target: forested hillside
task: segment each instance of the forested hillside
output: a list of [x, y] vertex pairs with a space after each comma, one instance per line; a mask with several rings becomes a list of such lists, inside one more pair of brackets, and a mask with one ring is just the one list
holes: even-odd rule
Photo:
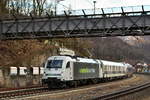
[[77, 55], [85, 56], [89, 56], [88, 52], [86, 49], [86, 48], [90, 48], [90, 43], [88, 43], [88, 41], [85, 43], [79, 39], [54, 39], [52, 40], [24, 40], [0, 41], [0, 66], [35, 66], [40, 66], [45, 61], [47, 57], [54, 55], [58, 55], [58, 52], [59, 48], [63, 47], [71, 49], [75, 51]]
[[[150, 60], [150, 54], [146, 51], [150, 50], [149, 48], [145, 48], [144, 45], [146, 45], [144, 41], [143, 44], [141, 44], [141, 42], [138, 43], [142, 45], [142, 46], [131, 45], [129, 44], [125, 41], [123, 41], [123, 39], [119, 37], [114, 37], [116, 38], [95, 38], [90, 40], [93, 41], [94, 50], [93, 51], [94, 57], [102, 59], [104, 59], [116, 61], [124, 61], [134, 63], [141, 61], [139, 62], [149, 62]], [[150, 46], [150, 44], [147, 44], [147, 46]]]

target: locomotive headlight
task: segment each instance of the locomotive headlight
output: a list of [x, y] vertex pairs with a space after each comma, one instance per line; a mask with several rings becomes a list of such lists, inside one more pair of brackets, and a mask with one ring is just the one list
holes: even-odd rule
[[43, 76], [46, 76], [46, 72], [45, 73], [44, 71]]

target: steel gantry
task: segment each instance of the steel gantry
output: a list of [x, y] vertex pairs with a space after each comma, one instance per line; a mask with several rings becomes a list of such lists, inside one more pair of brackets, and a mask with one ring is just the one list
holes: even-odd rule
[[82, 10], [83, 14], [84, 15], [68, 15], [65, 11], [65, 15], [57, 16], [51, 16], [47, 14], [47, 17], [36, 18], [32, 17], [28, 18], [22, 18], [6, 19], [0, 20], [0, 38], [1, 40], [14, 39], [33, 39], [52, 38], [81, 37], [97, 37], [118, 36], [124, 36], [145, 35], [150, 35], [150, 11], [145, 11], [143, 5], [142, 7], [142, 11], [126, 12], [125, 12], [123, 7], [120, 8], [122, 12], [116, 13], [105, 13], [104, 9], [101, 9], [102, 13], [100, 14], [86, 14], [85, 10]]

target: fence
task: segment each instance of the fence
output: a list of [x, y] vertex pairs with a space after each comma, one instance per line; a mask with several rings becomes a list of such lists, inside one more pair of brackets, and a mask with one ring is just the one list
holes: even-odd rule
[[19, 87], [23, 87], [35, 85], [41, 85], [41, 81], [42, 75], [44, 71], [45, 70], [41, 67], [29, 67], [31, 68], [25, 67], [11, 67], [7, 68], [1, 68], [0, 71], [0, 87], [12, 87], [14, 88]]

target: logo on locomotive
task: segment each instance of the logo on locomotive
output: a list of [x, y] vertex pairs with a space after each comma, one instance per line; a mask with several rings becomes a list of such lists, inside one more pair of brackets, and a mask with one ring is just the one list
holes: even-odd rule
[[91, 68], [92, 69], [86, 68], [81, 68], [79, 71], [79, 73], [95, 73], [95, 69]]

